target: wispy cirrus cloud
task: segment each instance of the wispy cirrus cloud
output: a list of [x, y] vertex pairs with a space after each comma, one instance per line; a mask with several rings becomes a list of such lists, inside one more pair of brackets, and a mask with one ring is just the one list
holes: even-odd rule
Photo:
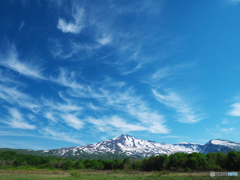
[[222, 119], [222, 122], [220, 123], [225, 124], [229, 124], [229, 120], [227, 119]]
[[153, 122], [153, 124], [149, 123], [150, 124], [146, 124], [139, 122], [135, 122], [137, 123], [130, 122], [123, 118], [116, 115], [114, 116], [105, 116], [100, 119], [96, 119], [91, 117], [88, 117], [85, 121], [92, 124], [95, 128], [101, 132], [106, 132], [106, 131], [111, 134], [117, 133], [116, 134], [133, 132], [140, 131], [146, 131], [152, 133], [169, 133], [169, 130], [165, 128], [163, 128], [162, 124], [160, 123]]
[[103, 84], [104, 84], [104, 86], [112, 87], [115, 88], [113, 87], [117, 88], [121, 88], [126, 85], [126, 82], [120, 81], [116, 81], [111, 78], [112, 77], [105, 76], [105, 79], [100, 83]]
[[[169, 133], [170, 131], [163, 123], [165, 122], [164, 117], [158, 113], [151, 110], [147, 105], [142, 99], [142, 97], [137, 96], [133, 88], [126, 87], [126, 83], [121, 81], [114, 81], [113, 79], [106, 76], [104, 80], [100, 81], [91, 82], [90, 84], [82, 84], [79, 88], [79, 85], [74, 76], [71, 76], [71, 78], [66, 78], [65, 72], [62, 68], [61, 75], [56, 79], [52, 81], [57, 82], [69, 88], [65, 94], [74, 99], [79, 98], [82, 102], [84, 107], [88, 107], [91, 111], [99, 111], [99, 108], [107, 114], [112, 109], [115, 111], [119, 111], [129, 117], [129, 116], [137, 121], [139, 128], [146, 127], [145, 129], [154, 133]], [[62, 93], [60, 93], [61, 98], [68, 102], [69, 99], [65, 97], [64, 98]], [[49, 108], [54, 107], [53, 103], [48, 102], [49, 104]], [[97, 107], [93, 104], [93, 100], [97, 105]], [[57, 107], [53, 109], [58, 109]], [[82, 101], [82, 97], [84, 100]], [[63, 112], [65, 108], [64, 107]], [[151, 119], [151, 121], [148, 120]]]
[[232, 110], [228, 112], [228, 115], [232, 116], [236, 116], [239, 117], [240, 115], [240, 103], [235, 103], [231, 105], [232, 109]]
[[220, 131], [228, 134], [234, 132], [235, 130], [235, 128], [222, 128], [218, 130], [220, 130]]
[[206, 132], [213, 135], [214, 137], [219, 138], [225, 138], [229, 135], [233, 136], [232, 135], [234, 134], [237, 135], [239, 134], [237, 130], [236, 132], [237, 129], [234, 127], [229, 127], [229, 125], [222, 125], [225, 127], [221, 127], [218, 123], [215, 127], [211, 128], [206, 128]]
[[[159, 45], [162, 44], [162, 39], [154, 37], [160, 33], [154, 30], [149, 33], [148, 28], [135, 28], [133, 22], [129, 22], [128, 26], [133, 28], [122, 28], [115, 22], [122, 21], [123, 16], [128, 15], [133, 16], [131, 15], [142, 17], [143, 12], [151, 16], [158, 14], [160, 14], [164, 3], [152, 1], [147, 3], [143, 1], [131, 4], [125, 3], [120, 3], [122, 7], [119, 7], [118, 2], [114, 2], [97, 4], [92, 4], [89, 6], [85, 2], [84, 6], [88, 7], [86, 10], [77, 5], [77, 1], [71, 1], [71, 6], [69, 10], [64, 12], [69, 16], [69, 11], [73, 21], [66, 22], [63, 18], [59, 18], [57, 28], [66, 33], [72, 33], [76, 34], [80, 33], [83, 28], [89, 28], [91, 35], [85, 34], [91, 41], [87, 42], [83, 41], [81, 42], [71, 39], [66, 47], [66, 42], [63, 43], [59, 42], [54, 44], [50, 51], [55, 58], [76, 60], [77, 61], [95, 56], [95, 59], [101, 59], [105, 57], [101, 63], [108, 64], [113, 66], [120, 71], [122, 75], [128, 75], [138, 71], [144, 67], [143, 66], [159, 59], [159, 49]], [[147, 27], [151, 27], [154, 23], [150, 24], [144, 21], [139, 21], [136, 26]], [[159, 18], [152, 18], [153, 22], [160, 23]], [[157, 49], [150, 56], [149, 54], [149, 49]], [[101, 49], [108, 45], [108, 51], [103, 50]], [[62, 2], [60, 6], [61, 8], [63, 3]], [[60, 4], [57, 1], [56, 4]], [[106, 56], [110, 54], [112, 56]]]
[[65, 114], [61, 116], [64, 121], [70, 126], [78, 130], [82, 129], [84, 124], [83, 122], [74, 115], [72, 114]]
[[32, 98], [28, 95], [22, 92], [16, 87], [10, 87], [5, 85], [1, 85], [0, 83], [0, 99], [2, 99], [7, 102], [14, 105], [16, 104], [22, 107], [28, 108], [29, 109], [33, 111], [33, 112], [37, 112], [39, 110], [40, 106], [36, 103], [34, 103]]
[[161, 94], [156, 91], [158, 90], [152, 90], [153, 93], [155, 97], [160, 103], [165, 104], [165, 105], [175, 109], [181, 116], [182, 117], [178, 119], [179, 122], [184, 123], [194, 123], [198, 122], [203, 119], [202, 118], [195, 114], [197, 113], [193, 111], [189, 104], [178, 95], [174, 92], [169, 91], [168, 90], [166, 94]]
[[24, 86], [26, 85], [22, 82], [16, 80], [12, 73], [7, 72], [0, 69], [0, 82], [5, 84], [6, 85], [13, 85], [20, 86]]
[[103, 44], [103, 46], [108, 44], [111, 43], [112, 39], [113, 38], [109, 35], [102, 35], [102, 37], [98, 37], [97, 39], [97, 43], [98, 41], [102, 46]]
[[80, 6], [74, 6], [72, 10], [72, 15], [73, 21], [71, 22], [66, 22], [64, 19], [60, 18], [59, 17], [57, 28], [63, 32], [64, 33], [72, 33], [76, 34], [81, 32], [81, 31], [84, 26], [83, 19], [84, 21], [84, 9], [79, 7]]
[[179, 64], [173, 65], [169, 65], [159, 68], [157, 71], [150, 75], [141, 79], [141, 82], [149, 84], [153, 86], [158, 86], [159, 82], [161, 82], [162, 85], [160, 86], [166, 86], [171, 82], [178, 80], [189, 75], [187, 73], [190, 67], [191, 68], [193, 67], [197, 64], [194, 62], [184, 62]]
[[[166, 126], [165, 124], [164, 126], [165, 121], [164, 117], [155, 112], [148, 108], [145, 102], [139, 97], [135, 95], [133, 90], [131, 88], [121, 92], [117, 91], [117, 92], [110, 91], [101, 89], [102, 93], [102, 94], [97, 97], [99, 98], [96, 98], [100, 103], [106, 107], [110, 107], [117, 111], [124, 113], [129, 119], [129, 117], [133, 118], [136, 122], [136, 124], [132, 124], [127, 121], [126, 121], [125, 125], [123, 122], [122, 126], [129, 124], [129, 127], [131, 127], [136, 130], [145, 130], [154, 133], [169, 133], [170, 131]], [[107, 119], [112, 122], [114, 121], [115, 119], [116, 123], [121, 121], [118, 120], [120, 119], [115, 117], [114, 119], [109, 118]]]
[[53, 114], [55, 113], [51, 112], [46, 112], [44, 116], [48, 119], [52, 120], [55, 124], [57, 121]]
[[59, 69], [59, 73], [58, 77], [50, 77], [51, 81], [60, 85], [63, 86], [69, 87], [73, 89], [83, 89], [84, 86], [80, 84], [80, 83], [76, 81], [75, 74], [75, 72], [69, 72], [69, 71], [65, 69], [60, 67]]
[[42, 74], [43, 68], [41, 68], [39, 64], [34, 63], [30, 61], [23, 61], [19, 60], [18, 53], [14, 44], [11, 44], [7, 43], [5, 52], [0, 52], [0, 65], [10, 69], [21, 74], [30, 78], [46, 80], [46, 79]]
[[11, 116], [12, 117], [8, 117], [3, 120], [0, 121], [3, 123], [9, 125], [10, 128], [25, 129], [30, 129], [32, 130], [36, 128], [35, 126], [30, 124], [24, 120], [21, 113], [19, 113], [19, 111], [15, 108], [8, 108], [9, 113]]
[[82, 43], [77, 41], [71, 40], [73, 39], [68, 39], [64, 41], [60, 41], [59, 39], [50, 39], [49, 41], [52, 45], [51, 44], [50, 51], [51, 53], [55, 59], [65, 60], [67, 59], [73, 61], [78, 61], [85, 60], [95, 55], [102, 46], [104, 46], [99, 43], [92, 43], [86, 42]]
[[240, 0], [228, 0], [229, 3], [233, 5], [235, 5], [239, 3], [240, 1]]
[[137, 124], [128, 123], [123, 119], [117, 116], [114, 116], [112, 117], [108, 120], [107, 121], [109, 124], [118, 129], [122, 129], [120, 130], [124, 132], [139, 131], [142, 131], [147, 130], [147, 127], [142, 126]]
[[24, 21], [22, 21], [18, 29], [19, 33], [21, 30], [25, 25]]
[[12, 73], [8, 71], [4, 71], [0, 69], [0, 99], [8, 103], [12, 105], [10, 106], [18, 106], [22, 108], [26, 108], [29, 109], [35, 113], [37, 113], [40, 109], [41, 106], [28, 94], [23, 92], [23, 88], [25, 88], [28, 86], [24, 83], [20, 82], [16, 79], [16, 76]]
[[80, 145], [84, 144], [83, 141], [79, 140], [78, 137], [79, 139], [79, 134], [77, 135], [57, 131], [57, 130], [50, 127], [45, 127], [38, 131], [45, 136], [44, 137], [44, 138], [48, 138], [57, 140], [70, 142], [75, 143]]
[[50, 109], [61, 112], [67, 112], [78, 111], [82, 110], [82, 107], [77, 105], [78, 104], [67, 103], [63, 103], [57, 102], [43, 97], [41, 98], [42, 100], [43, 105], [49, 109]]

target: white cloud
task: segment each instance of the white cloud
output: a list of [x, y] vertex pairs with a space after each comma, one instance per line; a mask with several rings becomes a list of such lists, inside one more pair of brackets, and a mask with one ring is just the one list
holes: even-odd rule
[[[169, 133], [170, 130], [165, 126], [163, 124], [165, 121], [162, 115], [160, 115], [156, 112], [154, 112], [148, 108], [145, 102], [140, 97], [136, 96], [134, 91], [131, 87], [125, 90], [119, 90], [119, 88], [126, 84], [118, 82], [113, 82], [109, 79], [99, 87], [92, 86], [88, 86], [82, 91], [73, 89], [68, 95], [73, 96], [80, 98], [92, 98], [99, 102], [104, 109], [106, 110], [112, 107], [114, 110], [122, 112], [131, 117], [135, 119], [139, 122], [141, 126], [148, 127], [148, 130], [157, 133]], [[158, 129], [154, 129], [154, 127], [158, 127]]]
[[158, 71], [153, 74], [151, 78], [152, 80], [156, 80], [157, 78], [157, 80], [168, 77], [171, 73], [172, 74], [173, 71], [168, 67], [165, 67], [158, 70]]
[[22, 107], [28, 108], [29, 109], [33, 111], [33, 112], [37, 112], [38, 111], [40, 107], [39, 105], [32, 102], [33, 101], [31, 97], [26, 94], [25, 94], [20, 91], [15, 87], [10, 87], [5, 85], [1, 85], [0, 83], [0, 99], [2, 99], [11, 104], [15, 104], [16, 103]]
[[32, 114], [28, 114], [27, 116], [32, 122], [36, 122], [36, 116]]
[[76, 82], [75, 77], [75, 73], [73, 72], [69, 72], [65, 69], [63, 68], [59, 68], [60, 72], [58, 77], [57, 78], [51, 77], [50, 78], [52, 81], [53, 82], [63, 86], [69, 87], [73, 89], [82, 89], [85, 87], [82, 85], [79, 84], [81, 83]]
[[25, 129], [32, 129], [32, 130], [36, 128], [34, 125], [31, 125], [26, 122], [23, 118], [22, 116], [17, 109], [13, 108], [8, 108], [9, 112], [11, 116], [12, 117], [8, 117], [7, 120], [1, 120], [1, 122], [6, 124], [9, 125], [10, 128]]
[[50, 128], [50, 127], [46, 127], [39, 131], [39, 132], [45, 135], [44, 138], [49, 138], [57, 140], [65, 141], [80, 144], [78, 145], [83, 144], [84, 144], [83, 141], [78, 140], [77, 138], [79, 138], [79, 134], [78, 136], [70, 134], [68, 134], [64, 132], [57, 132], [57, 131]]
[[104, 108], [93, 105], [91, 101], [88, 106], [89, 108], [97, 111], [102, 110], [104, 110]]
[[72, 13], [72, 16], [74, 20], [75, 21], [67, 23], [64, 19], [60, 18], [59, 19], [58, 23], [57, 28], [63, 32], [64, 33], [72, 33], [76, 34], [81, 32], [81, 31], [84, 26], [83, 21], [84, 13], [84, 9], [82, 8], [78, 8], [80, 7], [76, 6]]
[[105, 36], [100, 37], [102, 38], [97, 38], [97, 42], [99, 42], [102, 46], [103, 44], [103, 46], [108, 44], [111, 43], [112, 39], [111, 36], [107, 35], [109, 36], [103, 35]]
[[55, 124], [57, 121], [53, 115], [52, 116], [52, 112], [48, 112], [44, 114], [46, 115], [45, 116], [46, 118], [52, 120]]
[[88, 42], [83, 43], [68, 39], [63, 42], [57, 39], [51, 39], [49, 40], [52, 45], [52, 46], [50, 49], [51, 54], [52, 54], [55, 59], [58, 58], [65, 60], [66, 59], [70, 59], [71, 57], [71, 60], [78, 61], [85, 60], [94, 55], [98, 52], [97, 50], [101, 47], [103, 46], [98, 43], [86, 43]]
[[175, 93], [173, 92], [166, 92], [169, 94], [163, 95], [164, 94], [159, 94], [156, 90], [152, 90], [153, 94], [154, 94], [156, 99], [161, 103], [172, 108], [176, 109], [176, 111], [180, 113], [182, 117], [180, 119], [179, 117], [179, 122], [184, 123], [195, 123], [203, 119], [199, 117], [198, 117], [192, 109], [188, 103]]
[[[154, 133], [169, 133], [170, 131], [163, 123], [165, 122], [164, 117], [155, 112], [148, 108], [145, 102], [139, 97], [135, 95], [135, 91], [131, 88], [123, 89], [127, 83], [119, 81], [115, 81], [111, 78], [107, 77], [102, 81], [89, 83], [90, 85], [81, 84], [81, 85], [77, 82], [74, 73], [70, 73], [64, 69], [60, 67], [60, 75], [56, 78], [51, 78], [53, 82], [55, 82], [59, 84], [71, 88], [67, 91], [67, 95], [70, 97], [84, 98], [83, 104], [84, 103], [88, 105], [84, 107], [87, 107], [92, 110], [99, 111], [100, 109], [107, 112], [109, 108], [113, 108], [114, 110], [124, 112], [126, 116], [130, 116], [136, 120], [138, 124], [132, 125], [131, 127], [140, 129], [144, 127], [147, 131]], [[66, 107], [61, 110], [58, 104], [53, 102], [49, 100], [43, 99], [45, 105], [55, 110], [62, 111], [66, 111]], [[60, 97], [70, 104], [69, 99], [64, 96], [63, 97], [63, 93], [59, 93]], [[92, 104], [92, 100], [97, 101], [98, 107]], [[59, 111], [58, 113], [62, 118], [62, 115]], [[76, 111], [77, 109], [72, 108]], [[74, 106], [77, 108], [79, 106]]]
[[237, 103], [230, 105], [234, 108], [228, 113], [230, 116], [238, 116], [239, 118], [240, 114], [240, 103]]
[[234, 132], [232, 131], [235, 131], [235, 128], [222, 128], [218, 130], [224, 133], [228, 133], [227, 134]]
[[107, 121], [103, 118], [101, 119], [97, 119], [90, 117], [89, 117], [86, 119], [84, 120], [89, 123], [94, 125], [94, 129], [95, 128], [101, 132], [106, 132], [111, 133], [113, 130], [113, 128], [109, 126]]
[[65, 112], [78, 111], [82, 110], [82, 107], [76, 106], [78, 105], [69, 104], [65, 104], [54, 102], [50, 100], [47, 100], [43, 98], [42, 99], [45, 106], [48, 106], [48, 108], [53, 109], [59, 111]]
[[45, 79], [47, 78], [43, 77], [41, 73], [44, 69], [41, 69], [40, 66], [32, 63], [20, 61], [18, 57], [18, 54], [16, 48], [14, 44], [10, 45], [7, 42], [7, 53], [3, 54], [4, 53], [1, 53], [0, 58], [0, 65], [1, 65], [12, 70], [17, 72], [30, 78], [37, 79]]
[[21, 30], [25, 25], [26, 24], [22, 21], [20, 25], [18, 30], [21, 31]]
[[11, 73], [4, 71], [0, 69], [0, 82], [7, 84], [12, 84], [20, 86], [20, 85], [22, 86], [26, 85], [25, 84], [14, 79], [14, 77]]
[[240, 1], [240, 0], [228, 0], [230, 4], [235, 5], [239, 3]]
[[173, 79], [172, 80], [178, 79], [178, 78], [183, 76], [184, 75], [186, 71], [183, 71], [187, 68], [193, 67], [195, 65], [194, 62], [186, 62], [173, 66], [166, 66], [162, 68], [161, 68], [150, 77], [149, 80], [150, 82], [147, 83], [154, 83], [160, 80], [163, 80], [167, 78], [167, 80]]
[[117, 116], [114, 116], [112, 117], [108, 120], [107, 120], [109, 124], [119, 129], [121, 129], [122, 132], [140, 131], [149, 130], [146, 127], [136, 124], [127, 123], [125, 120]]
[[138, 64], [133, 68], [129, 69], [131, 70], [126, 70], [126, 68], [120, 68], [121, 74], [123, 75], [127, 75], [135, 72], [141, 68], [142, 68], [142, 65], [144, 65], [140, 63]]
[[121, 88], [126, 85], [126, 83], [122, 81], [115, 81], [111, 78], [107, 76], [106, 76], [104, 81], [103, 81], [98, 84], [104, 84], [104, 86], [110, 87]]
[[70, 126], [78, 130], [82, 129], [84, 124], [84, 123], [75, 116], [71, 114], [65, 114], [61, 116], [64, 121]]
[[226, 119], [222, 119], [222, 122], [220, 123], [225, 124], [229, 124], [229, 121]]
[[169, 130], [166, 128], [160, 123], [152, 121], [147, 124], [137, 121], [139, 122], [134, 123], [126, 121], [125, 119], [115, 115], [116, 116], [107, 117], [105, 116], [100, 119], [95, 119], [91, 117], [90, 117], [85, 120], [89, 123], [93, 124], [95, 127], [97, 129], [102, 132], [104, 132], [113, 133], [117, 131], [119, 133], [125, 133], [137, 131], [147, 131], [151, 133], [169, 133]]
[[227, 135], [235, 133], [235, 135], [239, 133], [236, 132], [236, 129], [232, 127], [226, 127], [227, 125], [223, 124], [225, 125], [221, 125], [225, 127], [221, 127], [220, 127], [218, 123], [215, 127], [206, 129], [206, 133], [207, 132], [211, 134], [217, 138], [226, 138]]

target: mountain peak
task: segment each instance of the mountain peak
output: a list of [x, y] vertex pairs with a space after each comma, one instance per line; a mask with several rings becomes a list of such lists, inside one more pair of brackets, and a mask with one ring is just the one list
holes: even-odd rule
[[127, 134], [122, 134], [118, 136], [112, 139], [113, 140], [122, 139], [131, 138], [135, 138]]

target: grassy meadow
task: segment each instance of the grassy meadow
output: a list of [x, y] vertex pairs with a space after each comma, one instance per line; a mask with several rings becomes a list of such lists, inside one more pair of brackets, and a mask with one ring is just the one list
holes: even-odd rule
[[159, 179], [164, 180], [197, 180], [206, 179], [213, 180], [220, 179], [218, 180], [231, 179], [240, 179], [240, 176], [236, 177], [215, 177], [213, 178], [209, 176], [209, 172], [171, 172], [169, 173], [165, 171], [161, 172], [156, 172], [158, 171], [153, 172], [133, 171], [111, 170], [107, 171], [87, 170], [73, 170], [75, 171], [67, 170], [68, 171], [60, 170], [0, 170], [0, 180], [55, 180], [53, 179], [72, 180], [78, 179], [87, 180], [155, 180]]

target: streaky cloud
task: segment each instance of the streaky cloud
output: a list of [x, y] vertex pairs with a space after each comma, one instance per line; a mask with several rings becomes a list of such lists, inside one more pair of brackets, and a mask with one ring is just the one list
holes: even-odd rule
[[231, 5], [235, 5], [239, 3], [240, 1], [240, 0], [228, 0], [228, 1]]
[[84, 144], [83, 141], [79, 140], [79, 135], [78, 137], [75, 135], [63, 132], [60, 132], [55, 129], [56, 128], [50, 127], [45, 127], [38, 131], [45, 136], [44, 137], [44, 138], [57, 140], [70, 142], [75, 143], [81, 145], [79, 144]]
[[35, 126], [28, 123], [23, 119], [22, 114], [20, 114], [18, 110], [15, 108], [8, 108], [9, 113], [11, 116], [12, 117], [8, 117], [3, 120], [0, 121], [3, 123], [9, 125], [10, 128], [23, 129], [28, 129], [32, 130], [36, 128]]
[[232, 109], [228, 114], [228, 115], [233, 116], [235, 116], [240, 117], [240, 103], [235, 103], [231, 105]]
[[29, 62], [19, 60], [18, 53], [14, 44], [5, 43], [7, 44], [7, 46], [6, 53], [0, 52], [0, 65], [10, 69], [23, 75], [33, 79], [37, 79], [46, 80], [46, 79], [41, 73], [44, 69], [39, 66], [38, 64], [34, 64]]
[[84, 13], [84, 9], [77, 6], [75, 8], [74, 6], [72, 12], [72, 16], [74, 20], [75, 21], [67, 23], [64, 19], [60, 18], [59, 17], [57, 28], [63, 32], [64, 33], [71, 33], [76, 34], [80, 33], [82, 29], [84, 26], [83, 21]]
[[20, 32], [21, 30], [25, 25], [24, 21], [22, 21], [19, 27], [18, 31]]
[[30, 96], [22, 92], [16, 87], [10, 87], [5, 85], [1, 85], [0, 83], [0, 99], [2, 99], [9, 103], [13, 105], [18, 104], [19, 106], [27, 108], [33, 111], [34, 112], [38, 112], [40, 107], [37, 103], [31, 102], [34, 100]]
[[59, 77], [55, 78], [51, 76], [50, 78], [52, 82], [59, 84], [59, 85], [68, 87], [74, 89], [83, 89], [84, 87], [84, 86], [77, 82], [75, 78], [75, 74], [74, 72], [70, 72], [66, 69], [59, 67], [59, 71], [60, 71], [58, 76]]
[[182, 117], [178, 119], [179, 122], [184, 123], [196, 123], [198, 122], [203, 119], [197, 115], [196, 114], [188, 104], [185, 99], [184, 101], [179, 95], [178, 96], [175, 92], [167, 91], [167, 94], [162, 94], [158, 93], [154, 88], [152, 91], [155, 97], [160, 103], [165, 104], [165, 105], [175, 109], [178, 113], [180, 113]]
[[65, 114], [61, 116], [64, 121], [70, 126], [78, 130], [82, 129], [84, 124], [81, 120], [78, 119], [75, 115], [71, 114]]

